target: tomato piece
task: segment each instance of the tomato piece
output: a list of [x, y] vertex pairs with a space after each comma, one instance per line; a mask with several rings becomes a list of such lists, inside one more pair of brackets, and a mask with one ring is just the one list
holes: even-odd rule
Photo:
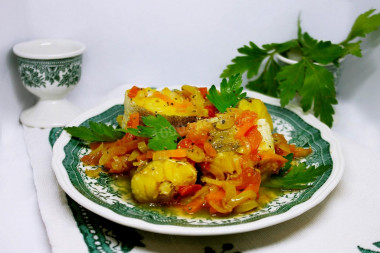
[[136, 97], [140, 89], [141, 88], [136, 87], [138, 86], [133, 86], [128, 92], [128, 97], [132, 99], [132, 98]]
[[238, 129], [238, 131], [235, 136], [235, 138], [241, 138], [244, 136], [246, 136], [249, 130], [256, 125], [257, 120], [258, 116], [257, 113], [256, 113], [252, 111], [243, 111], [240, 116], [236, 119], [235, 123]]
[[290, 144], [289, 147], [290, 147], [291, 153], [295, 154], [294, 155], [294, 158], [300, 158], [305, 157], [312, 153], [312, 149], [311, 148], [307, 148], [297, 147], [296, 145], [292, 144]]
[[82, 157], [81, 160], [84, 164], [89, 165], [96, 165], [98, 164], [101, 157], [102, 156], [102, 152], [97, 152], [93, 154], [89, 154]]
[[205, 108], [206, 109], [208, 110], [208, 117], [210, 118], [215, 117], [217, 110], [215, 106], [213, 105], [206, 105]]
[[246, 136], [250, 144], [251, 149], [251, 153], [257, 153], [257, 151], [259, 147], [262, 140], [262, 136], [260, 132], [257, 129], [257, 127], [252, 127], [246, 134]]
[[201, 162], [203, 163], [198, 163], [198, 164], [202, 170], [209, 171], [210, 169], [210, 163], [208, 162]]
[[188, 138], [185, 138], [183, 139], [178, 143], [177, 148], [183, 148], [188, 149], [192, 147], [193, 145], [193, 144], [192, 140]]
[[191, 185], [179, 186], [179, 190], [178, 188], [179, 193], [182, 197], [184, 196], [196, 194], [195, 193], [203, 187], [199, 184], [195, 184]]
[[200, 87], [198, 88], [200, 92], [204, 99], [205, 97], [206, 99], [207, 92], [208, 94], [207, 87]]
[[243, 190], [247, 188], [248, 187], [252, 190], [258, 193], [259, 188], [261, 183], [261, 175], [259, 171], [252, 168], [243, 168], [240, 177], [240, 179], [242, 183], [235, 188], [238, 190]]

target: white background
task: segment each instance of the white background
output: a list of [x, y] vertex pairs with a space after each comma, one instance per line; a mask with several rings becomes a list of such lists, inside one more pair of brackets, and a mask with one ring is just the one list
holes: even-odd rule
[[[18, 0], [12, 1], [0, 0], [0, 121], [1, 140], [0, 159], [0, 243], [6, 252], [50, 252], [48, 240], [40, 217], [32, 175], [18, 118], [21, 112], [35, 103], [36, 99], [22, 87], [17, 71], [16, 60], [11, 50], [14, 44], [27, 40], [43, 38], [61, 38], [77, 40], [87, 45], [83, 60], [82, 79], [77, 88], [68, 96], [69, 100], [85, 109], [96, 106], [105, 94], [118, 86], [126, 83], [160, 85], [172, 85], [185, 84], [204, 85], [219, 84], [219, 76], [225, 67], [237, 54], [236, 49], [251, 41], [259, 45], [274, 42], [281, 42], [294, 38], [297, 30], [297, 17], [301, 13], [302, 27], [314, 37], [337, 43], [345, 39], [356, 17], [371, 8], [380, 9], [380, 1], [319, 0], [315, 1], [296, 0], [280, 1], [229, 1], [223, 0], [199, 1], [141, 1], [111, 0], [107, 1], [67, 0], [50, 1], [46, 0]], [[380, 116], [379, 109], [380, 83], [380, 31], [378, 30], [363, 40], [363, 58], [348, 57], [343, 66], [333, 131], [376, 153], [380, 152]]]

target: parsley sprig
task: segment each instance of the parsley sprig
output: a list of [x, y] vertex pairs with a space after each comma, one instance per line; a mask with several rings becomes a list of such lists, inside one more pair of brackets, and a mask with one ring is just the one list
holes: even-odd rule
[[132, 128], [128, 128], [126, 132], [133, 134], [133, 135], [142, 137], [149, 138], [148, 143], [148, 147], [153, 150], [168, 150], [177, 148], [177, 139], [180, 137], [176, 130], [170, 123], [166, 118], [161, 115], [154, 116], [150, 115], [148, 116], [142, 117], [142, 121], [145, 126], [138, 126], [138, 129]]
[[66, 127], [63, 129], [74, 137], [78, 138], [84, 141], [90, 142], [108, 142], [115, 141], [122, 138], [126, 132], [124, 129], [118, 128], [114, 128], [110, 125], [103, 124], [105, 123], [89, 121], [89, 127], [82, 126], [76, 127]]
[[148, 138], [148, 147], [153, 150], [162, 150], [177, 149], [177, 139], [180, 137], [176, 130], [167, 119], [160, 115], [155, 116], [151, 115], [142, 117], [142, 121], [146, 126], [140, 126], [136, 129], [132, 128], [124, 129], [112, 127], [103, 123], [90, 121], [89, 123], [89, 127], [82, 126], [76, 127], [66, 127], [63, 129], [74, 137], [87, 142], [108, 142], [115, 141], [124, 137], [126, 133], [141, 137]]
[[[363, 38], [369, 33], [378, 29], [380, 25], [380, 14], [374, 14], [375, 9], [372, 9], [358, 16], [353, 25], [350, 32], [345, 40], [338, 44], [334, 44], [330, 41], [324, 41], [315, 39], [306, 32], [302, 32], [300, 21], [298, 21], [298, 33], [297, 38], [281, 43], [264, 44], [261, 48], [252, 42], [238, 49], [240, 55], [232, 59], [232, 64], [228, 65], [221, 75], [224, 79], [239, 73], [246, 73], [249, 81], [246, 85], [247, 88], [253, 90], [272, 96], [280, 98], [281, 104], [284, 108], [298, 93], [301, 98], [300, 102], [303, 110], [306, 111], [313, 109], [315, 116], [320, 118], [321, 121], [331, 127], [333, 123], [334, 110], [333, 105], [337, 104], [335, 85], [334, 84], [335, 80], [333, 74], [322, 65], [334, 65], [339, 68], [340, 60], [349, 54], [359, 57], [362, 57], [360, 45], [362, 41], [357, 38], [361, 37]], [[298, 63], [291, 65], [281, 65], [277, 63], [274, 56], [277, 54], [286, 55], [296, 54], [300, 56]], [[260, 66], [263, 66], [263, 70], [259, 73]]]
[[241, 86], [242, 82], [242, 78], [239, 73], [234, 75], [230, 76], [229, 80], [223, 78], [223, 79], [220, 85], [220, 92], [216, 89], [215, 85], [212, 85], [207, 96], [208, 100], [213, 103], [213, 104], [221, 113], [225, 112], [227, 108], [234, 107], [237, 105], [240, 100], [246, 98], [246, 93], [242, 93], [243, 89]]
[[315, 183], [317, 178], [321, 176], [327, 171], [331, 169], [332, 165], [322, 165], [317, 167], [313, 166], [309, 166], [304, 162], [292, 166], [293, 154], [289, 154], [289, 155], [285, 157], [289, 161], [280, 170], [278, 174], [272, 175], [269, 180], [262, 182], [262, 186], [270, 188], [275, 188], [287, 190], [295, 190], [304, 189], [313, 186]]

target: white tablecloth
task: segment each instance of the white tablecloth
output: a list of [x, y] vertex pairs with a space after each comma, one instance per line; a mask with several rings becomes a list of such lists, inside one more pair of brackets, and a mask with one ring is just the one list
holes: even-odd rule
[[[366, 124], [361, 124], [360, 110], [343, 101], [338, 107], [336, 118], [338, 122], [333, 132], [341, 144], [346, 165], [342, 180], [336, 188], [322, 203], [298, 217], [284, 223], [256, 231], [235, 235], [208, 237], [189, 237], [162, 235], [137, 230], [127, 231], [134, 239], [126, 249], [130, 249], [136, 252], [222, 252], [224, 246], [232, 249], [225, 252], [357, 252], [366, 249], [379, 253], [380, 229], [379, 213], [380, 209], [379, 158], [378, 134], [379, 130], [376, 125]], [[40, 129], [24, 127], [24, 136], [33, 172], [36, 187], [39, 206], [48, 236], [50, 245], [54, 252], [66, 252], [76, 250], [83, 253], [88, 249], [67, 205], [66, 197], [57, 184], [50, 165], [51, 157], [51, 149], [48, 139], [49, 129]], [[121, 245], [113, 247], [116, 252]], [[339, 127], [347, 130], [339, 132]], [[109, 244], [114, 246], [114, 241]]]

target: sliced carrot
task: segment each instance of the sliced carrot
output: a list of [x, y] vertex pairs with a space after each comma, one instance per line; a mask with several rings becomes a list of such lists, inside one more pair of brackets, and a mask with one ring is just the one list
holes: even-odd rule
[[206, 154], [212, 157], [215, 157], [217, 155], [217, 151], [214, 148], [209, 142], [205, 142], [203, 148], [205, 150]]
[[192, 184], [194, 185], [189, 185], [179, 186], [178, 191], [182, 198], [183, 197], [189, 195], [195, 194], [196, 192], [202, 188], [203, 187], [199, 184]]
[[126, 149], [126, 152], [124, 153], [129, 153], [130, 151], [134, 151], [133, 150], [138, 148], [138, 144], [141, 140], [139, 139], [138, 139], [125, 143], [121, 143], [123, 144], [119, 146], [126, 148], [124, 149]]
[[140, 117], [138, 116], [140, 116], [138, 112], [136, 112], [131, 114], [130, 113], [129, 119], [127, 123], [127, 126], [130, 128], [137, 128], [137, 127], [139, 124]]
[[225, 193], [221, 188], [220, 190], [208, 193], [205, 198], [208, 203], [212, 201], [220, 201], [224, 198], [225, 194]]
[[102, 155], [100, 159], [99, 160], [99, 165], [104, 165], [108, 163], [114, 156], [118, 156], [126, 154], [128, 152], [126, 147], [120, 146], [114, 146], [112, 147], [111, 147], [102, 152]]
[[183, 207], [183, 210], [188, 213], [191, 214], [198, 212], [203, 206], [205, 203], [204, 199], [202, 198], [196, 198], [189, 203]]
[[187, 149], [177, 149], [173, 150], [166, 150], [154, 151], [153, 154], [153, 160], [171, 158], [179, 158], [186, 157], [187, 153]]

